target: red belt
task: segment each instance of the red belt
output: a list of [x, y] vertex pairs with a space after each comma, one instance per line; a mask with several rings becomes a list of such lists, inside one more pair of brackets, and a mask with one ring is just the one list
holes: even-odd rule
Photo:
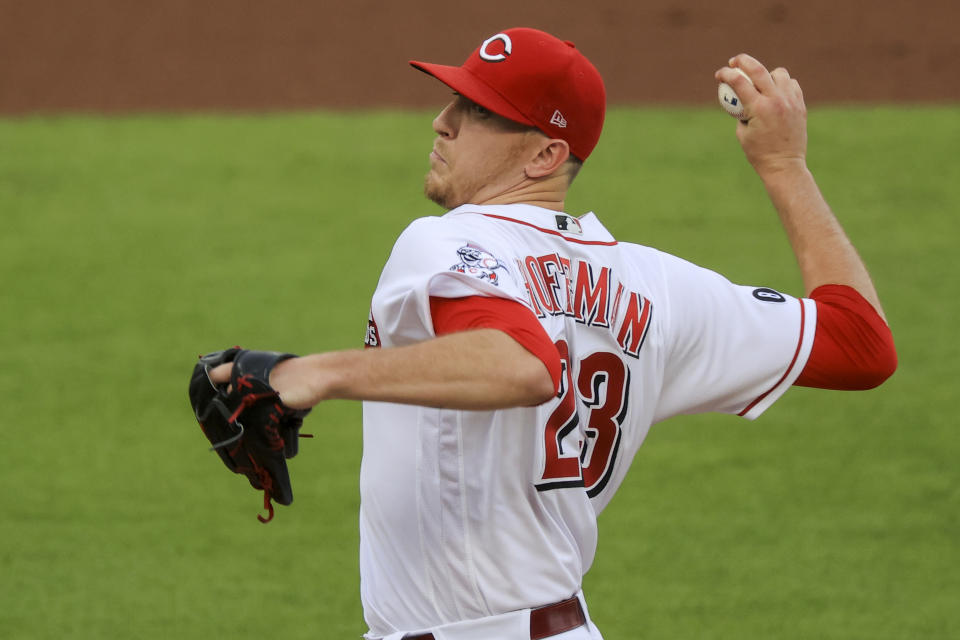
[[[577, 628], [586, 624], [586, 619], [578, 598], [575, 596], [567, 600], [530, 610], [530, 640], [541, 640]], [[411, 636], [406, 636], [405, 640], [436, 640], [432, 633]]]

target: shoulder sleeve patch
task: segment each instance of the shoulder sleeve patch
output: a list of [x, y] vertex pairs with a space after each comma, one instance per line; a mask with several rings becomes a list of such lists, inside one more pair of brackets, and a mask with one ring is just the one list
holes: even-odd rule
[[497, 257], [480, 247], [469, 243], [456, 250], [458, 262], [452, 265], [449, 270], [475, 277], [498, 286], [501, 278], [500, 270], [507, 271], [505, 266]]

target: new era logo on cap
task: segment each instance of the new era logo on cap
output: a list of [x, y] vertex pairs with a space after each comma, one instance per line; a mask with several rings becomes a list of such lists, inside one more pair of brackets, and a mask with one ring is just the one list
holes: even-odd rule
[[461, 67], [411, 61], [412, 66], [435, 77], [468, 99], [508, 119], [538, 128], [551, 138], [560, 138], [567, 142], [573, 155], [582, 160], [589, 156], [599, 139], [605, 115], [605, 88], [599, 72], [571, 42], [562, 40], [542, 31], [526, 28], [514, 28], [489, 36], [469, 57]]

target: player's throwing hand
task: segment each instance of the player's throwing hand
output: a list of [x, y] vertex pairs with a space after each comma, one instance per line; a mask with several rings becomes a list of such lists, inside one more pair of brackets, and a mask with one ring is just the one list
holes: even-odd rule
[[[730, 66], [719, 69], [714, 75], [717, 80], [731, 85], [743, 101], [745, 117], [737, 126], [737, 136], [749, 161], [761, 177], [785, 169], [804, 168], [807, 144], [806, 121], [806, 109], [802, 91], [798, 82], [783, 68], [776, 68], [771, 72], [756, 59], [746, 54], [740, 54], [730, 59]], [[734, 69], [740, 67], [749, 77], [749, 81]]]

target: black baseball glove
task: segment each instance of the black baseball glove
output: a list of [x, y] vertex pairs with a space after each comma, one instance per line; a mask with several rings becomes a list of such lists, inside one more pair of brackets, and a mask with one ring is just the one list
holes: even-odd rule
[[[271, 500], [283, 505], [291, 504], [293, 496], [286, 460], [297, 454], [300, 427], [309, 410], [296, 410], [285, 406], [269, 383], [270, 372], [278, 363], [296, 356], [284, 353], [247, 350], [237, 347], [201, 356], [193, 371], [189, 387], [189, 396], [196, 417], [204, 433], [227, 467], [235, 473], [246, 475], [253, 488], [264, 491], [264, 507], [268, 512], [267, 518], [258, 514], [260, 522], [269, 522], [274, 514]], [[209, 370], [228, 362], [234, 363], [229, 384], [214, 384], [209, 376]]]

